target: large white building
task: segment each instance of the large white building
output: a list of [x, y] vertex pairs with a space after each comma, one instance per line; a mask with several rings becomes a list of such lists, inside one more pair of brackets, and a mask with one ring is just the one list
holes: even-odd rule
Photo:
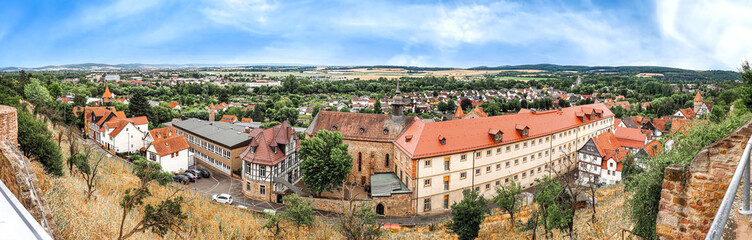
[[533, 111], [524, 109], [517, 114], [429, 123], [419, 121], [413, 124], [395, 140], [395, 173], [402, 182], [412, 190], [412, 203], [414, 213], [422, 215], [443, 213], [449, 211], [452, 203], [461, 201], [463, 189], [473, 189], [488, 199], [496, 195], [495, 187], [515, 181], [527, 189], [535, 185], [535, 179], [567, 172], [577, 168], [577, 151], [591, 138], [611, 130], [614, 123], [614, 114], [602, 103], [593, 104], [546, 111]]

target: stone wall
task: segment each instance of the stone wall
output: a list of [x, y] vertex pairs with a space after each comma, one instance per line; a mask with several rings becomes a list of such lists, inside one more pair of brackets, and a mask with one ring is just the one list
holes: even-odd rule
[[752, 119], [728, 136], [704, 148], [699, 152], [687, 167], [680, 164], [672, 164], [666, 168], [662, 187], [656, 226], [657, 235], [663, 239], [703, 239], [707, 233], [731, 179], [738, 164], [747, 141], [752, 133]]
[[[394, 150], [394, 145], [390, 142], [360, 141], [348, 140], [344, 140], [343, 143], [348, 144], [348, 153], [353, 157], [353, 166], [351, 172], [348, 176], [348, 182], [366, 186], [370, 186], [370, 176], [375, 173], [388, 172], [394, 172], [394, 163], [392, 154]], [[360, 171], [358, 167], [359, 164], [358, 160], [359, 152], [361, 157], [362, 157]], [[389, 154], [389, 166], [386, 165], [386, 158]]]
[[27, 176], [26, 166], [30, 167], [30, 163], [27, 158], [22, 158], [17, 151], [17, 134], [18, 130], [16, 109], [11, 107], [0, 105], [0, 134], [11, 143], [7, 145], [5, 141], [0, 140], [0, 179], [10, 190], [23, 205], [32, 216], [41, 224], [44, 211], [44, 217], [51, 229], [50, 235], [57, 239], [61, 239], [55, 223], [52, 217], [48, 206], [44, 198], [36, 192], [32, 190], [32, 183], [36, 188], [40, 192], [38, 179], [30, 168]]
[[[415, 211], [415, 203], [412, 198], [412, 194], [395, 194], [390, 197], [374, 197], [369, 200], [365, 200], [361, 199], [353, 200], [353, 204], [357, 205], [363, 202], [369, 203], [373, 210], [376, 211], [378, 205], [381, 204], [384, 208], [384, 216], [392, 216], [405, 217], [414, 215]], [[336, 213], [340, 213], [344, 210], [346, 210], [349, 205], [349, 200], [326, 198], [302, 197], [310, 203], [313, 209]]]

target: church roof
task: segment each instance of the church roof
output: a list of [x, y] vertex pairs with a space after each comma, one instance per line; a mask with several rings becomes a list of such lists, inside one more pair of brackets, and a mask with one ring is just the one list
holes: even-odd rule
[[702, 102], [703, 100], [702, 96], [700, 95], [699, 90], [696, 94], [695, 98], [694, 96], [694, 101], [697, 102]]

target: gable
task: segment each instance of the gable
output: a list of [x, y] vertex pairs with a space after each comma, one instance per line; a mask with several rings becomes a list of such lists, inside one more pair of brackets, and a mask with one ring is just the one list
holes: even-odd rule
[[578, 150], [578, 153], [581, 153], [588, 154], [596, 156], [600, 156], [600, 154], [598, 151], [597, 145], [594, 142], [592, 138], [590, 139], [589, 139], [583, 147]]

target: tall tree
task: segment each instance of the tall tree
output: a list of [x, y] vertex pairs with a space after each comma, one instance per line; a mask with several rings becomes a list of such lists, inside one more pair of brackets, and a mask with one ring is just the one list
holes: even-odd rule
[[374, 104], [374, 113], [379, 114], [383, 114], [382, 108], [380, 103], [380, 99], [377, 98], [375, 103]]
[[510, 221], [513, 227], [516, 224], [514, 216], [520, 211], [522, 201], [521, 196], [522, 190], [521, 186], [515, 182], [511, 182], [511, 184], [507, 185], [503, 185], [497, 189], [497, 194], [492, 201], [501, 209], [510, 215]]
[[133, 95], [129, 102], [129, 108], [132, 115], [133, 116], [147, 116], [151, 115], [151, 107], [148, 102], [148, 101], [143, 95], [140, 91], [136, 91]]
[[144, 231], [148, 229], [162, 236], [169, 231], [173, 231], [179, 235], [182, 230], [183, 222], [187, 217], [182, 210], [182, 205], [185, 203], [182, 197], [176, 195], [181, 189], [175, 190], [172, 194], [155, 206], [147, 203], [144, 207], [144, 214], [139, 222], [127, 232], [124, 232], [125, 220], [128, 214], [137, 207], [144, 205], [144, 200], [152, 194], [148, 186], [153, 182], [165, 185], [172, 181], [171, 174], [167, 173], [161, 171], [161, 164], [154, 162], [150, 162], [138, 155], [134, 155], [131, 159], [134, 164], [132, 172], [139, 180], [139, 185], [134, 188], [130, 188], [126, 190], [120, 204], [123, 209], [118, 239], [126, 239], [132, 236], [136, 233]]
[[468, 98], [463, 98], [460, 103], [461, 108], [462, 106], [463, 111], [466, 111], [472, 107], [472, 100], [471, 100]]
[[303, 226], [313, 226], [314, 222], [314, 212], [310, 204], [304, 199], [300, 197], [296, 194], [291, 194], [283, 198], [283, 202], [287, 205], [287, 209], [282, 213], [284, 218], [293, 223], [298, 227]]
[[463, 192], [464, 199], [458, 203], [454, 203], [451, 207], [452, 220], [449, 225], [449, 227], [454, 233], [458, 234], [460, 240], [469, 240], [477, 238], [480, 229], [480, 225], [489, 211], [487, 204], [488, 200], [479, 195], [478, 192], [466, 188]]
[[752, 109], [752, 68], [749, 62], [745, 60], [742, 64], [740, 71], [739, 69], [744, 84], [745, 86], [742, 91], [742, 100], [747, 109]]
[[31, 82], [24, 87], [24, 94], [26, 98], [33, 103], [38, 104], [48, 104], [53, 100], [49, 93], [47, 89], [41, 83], [38, 79], [31, 79]]
[[303, 173], [303, 180], [309, 189], [317, 195], [324, 191], [329, 191], [340, 188], [347, 176], [350, 172], [353, 165], [352, 158], [348, 153], [347, 149], [348, 145], [343, 143], [343, 136], [338, 132], [333, 132], [326, 130], [319, 130], [314, 137], [301, 141], [301, 147], [299, 153], [301, 160], [300, 167]]

